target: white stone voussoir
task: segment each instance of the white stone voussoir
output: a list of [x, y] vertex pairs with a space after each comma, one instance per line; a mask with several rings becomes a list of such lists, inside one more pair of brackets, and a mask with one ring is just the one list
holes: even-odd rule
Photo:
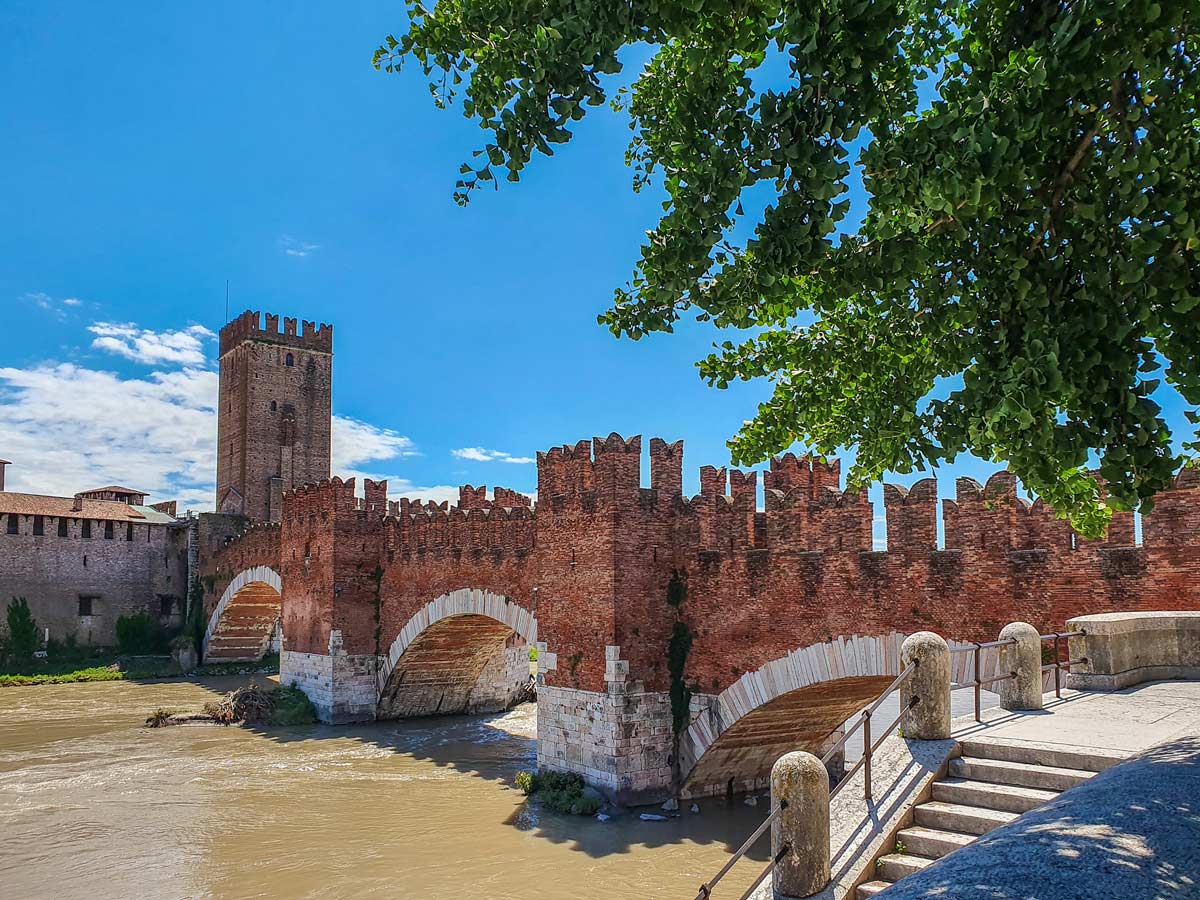
[[[463, 588], [442, 595], [433, 600], [411, 617], [393, 641], [386, 655], [381, 659], [378, 674], [378, 690], [383, 691], [393, 670], [400, 658], [418, 636], [432, 625], [446, 618], [465, 615], [482, 615], [504, 624], [531, 645], [542, 647], [537, 641], [537, 621], [533, 614], [503, 595], [480, 589]], [[543, 667], [539, 654], [539, 669]]]
[[682, 737], [680, 754], [685, 770], [689, 770], [730, 726], [754, 710], [785, 694], [822, 682], [851, 677], [896, 675], [900, 672], [900, 647], [906, 636], [896, 631], [887, 635], [839, 637], [832, 641], [797, 649], [750, 672], [745, 673], [733, 684], [716, 696], [707, 698], [706, 710], [696, 717]]
[[207, 659], [208, 646], [213, 635], [216, 631], [221, 617], [227, 606], [241, 589], [252, 583], [265, 583], [282, 596], [282, 582], [278, 573], [270, 566], [256, 566], [238, 573], [231, 581], [223, 593], [208, 622], [203, 643], [203, 658]]

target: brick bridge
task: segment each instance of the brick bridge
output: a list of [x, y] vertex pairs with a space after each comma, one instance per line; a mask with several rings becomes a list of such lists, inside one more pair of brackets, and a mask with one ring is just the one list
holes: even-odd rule
[[462, 487], [458, 506], [386, 499], [386, 483], [365, 482], [365, 498], [355, 498], [355, 483], [334, 478], [286, 494], [281, 524], [252, 527], [204, 560], [209, 660], [260, 656], [282, 619], [281, 679], [304, 688], [325, 720], [336, 722], [503, 709], [528, 678], [528, 646], [538, 646], [538, 766], [576, 772], [626, 802], [659, 800], [677, 790], [694, 796], [762, 783], [776, 757], [793, 748], [816, 749], [895, 675], [902, 634], [928, 628], [964, 640], [993, 639], [1005, 623], [1020, 619], [1051, 631], [1072, 615], [1112, 610], [1200, 607], [1200, 470], [1186, 469], [1143, 522], [1142, 543], [1135, 546], [1132, 515], [1118, 513], [1105, 541], [1081, 540], [1042, 503], [1020, 500], [1011, 474], [999, 472], [984, 485], [960, 478], [955, 499], [943, 503], [944, 550], [937, 549], [937, 489], [931, 478], [906, 489], [885, 485], [887, 551], [872, 550], [872, 508], [864, 490], [840, 491], [840, 465], [789, 455], [771, 461], [759, 509], [757, 474], [702, 467], [700, 495], [682, 495], [682, 442], [649, 441], [650, 487], [641, 487], [641, 439], [613, 436], [538, 454], [538, 506], [511, 490]]

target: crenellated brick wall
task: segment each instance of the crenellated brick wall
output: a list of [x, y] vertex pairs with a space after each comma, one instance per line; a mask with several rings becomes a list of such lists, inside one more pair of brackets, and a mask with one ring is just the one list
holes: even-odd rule
[[[840, 464], [786, 454], [771, 461], [759, 496], [757, 473], [703, 467], [697, 496], [682, 495], [683, 442], [649, 441], [650, 487], [641, 487], [642, 439], [613, 436], [539, 452], [537, 507], [515, 492], [464, 485], [458, 504], [386, 499], [386, 483], [365, 482], [365, 498], [355, 498], [355, 483], [334, 478], [285, 494], [279, 528], [249, 530], [213, 559], [259, 563], [274, 552], [283, 582], [284, 663], [329, 701], [331, 719], [371, 718], [390, 677], [420, 677], [447, 697], [468, 697], [436, 671], [454, 667], [455, 641], [490, 632], [486, 627], [443, 628], [422, 645], [430, 670], [419, 674], [387, 657], [398, 637], [435, 600], [466, 590], [481, 592], [532, 616], [546, 656], [540, 679], [548, 705], [538, 724], [557, 738], [546, 745], [543, 766], [581, 771], [627, 798], [654, 796], [669, 783], [670, 734], [662, 720], [673, 678], [667, 659], [672, 635], [684, 631], [692, 642], [679, 681], [697, 694], [717, 695], [743, 676], [795, 650], [850, 635], [889, 635], [929, 629], [959, 640], [992, 639], [1008, 621], [1025, 620], [1048, 632], [1078, 614], [1135, 609], [1200, 608], [1200, 470], [1186, 469], [1143, 522], [1143, 543], [1134, 546], [1132, 516], [1119, 515], [1104, 540], [1084, 541], [1042, 503], [1021, 500], [1011, 474], [998, 472], [983, 485], [960, 478], [954, 499], [942, 502], [944, 549], [938, 549], [938, 503], [933, 480], [883, 489], [888, 549], [872, 549], [873, 507], [863, 490], [841, 488]], [[464, 645], [461, 658], [484, 672], [507, 665]], [[565, 739], [573, 730], [550, 714], [560, 707], [567, 718], [591, 717], [574, 745]], [[410, 693], [389, 709], [439, 708], [436, 696], [423, 701]], [[626, 732], [650, 735], [642, 753], [626, 758]], [[584, 764], [606, 753], [619, 755], [599, 771]]]
[[[1080, 539], [1042, 503], [1020, 500], [1011, 474], [998, 472], [984, 485], [960, 478], [955, 499], [943, 501], [945, 549], [937, 549], [937, 496], [932, 479], [905, 488], [884, 486], [888, 550], [871, 550], [872, 505], [863, 490], [840, 490], [838, 465], [787, 454], [770, 462], [759, 507], [755, 473], [703, 467], [698, 496], [682, 496], [682, 442], [650, 441], [651, 488], [640, 487], [641, 439], [613, 436], [539, 453], [537, 509], [502, 488], [489, 500], [484, 487], [463, 486], [459, 504], [386, 500], [386, 484], [367, 481], [365, 500], [354, 497], [354, 482], [335, 478], [287, 494], [282, 525], [253, 527], [207, 559], [207, 569], [231, 577], [239, 567], [278, 562], [287, 588], [284, 632], [292, 648], [321, 653], [336, 628], [348, 654], [380, 653], [415, 612], [438, 595], [466, 587], [493, 590], [536, 612], [543, 638], [563, 662], [549, 680], [565, 687], [603, 691], [606, 646], [620, 646], [632, 679], [655, 691], [669, 687], [665, 647], [677, 616], [694, 635], [686, 678], [707, 691], [722, 690], [742, 674], [795, 648], [849, 633], [878, 634], [931, 628], [964, 640], [992, 637], [1007, 620], [1023, 619], [1047, 630], [1085, 612], [1146, 608], [1190, 608], [1200, 603], [1200, 471], [1187, 469], [1145, 520], [1143, 545], [1133, 546], [1132, 517], [1120, 515], [1103, 541]], [[666, 602], [673, 574], [686, 586], [686, 598], [677, 611]]]

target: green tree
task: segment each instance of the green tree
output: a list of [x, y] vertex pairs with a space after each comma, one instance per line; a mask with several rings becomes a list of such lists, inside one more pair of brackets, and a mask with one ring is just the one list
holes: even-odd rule
[[[1200, 403], [1200, 117], [1200, 3], [1139, 0], [825, 0], [781, 4], [765, 0], [554, 0], [532, 5], [514, 0], [409, 0], [411, 29], [377, 49], [374, 65], [392, 72], [409, 56], [424, 69], [439, 106], [465, 88], [464, 112], [491, 134], [457, 184], [459, 202], [503, 173], [515, 182], [535, 151], [550, 155], [588, 110], [609, 100], [630, 113], [633, 136], [627, 156], [636, 189], [660, 178], [667, 194], [662, 221], [648, 236], [632, 276], [602, 320], [617, 336], [666, 331], [685, 313], [740, 333], [698, 364], [703, 377], [720, 388], [738, 379], [769, 379], [774, 391], [730, 443], [735, 463], [753, 463], [798, 441], [821, 454], [856, 445], [855, 482], [951, 461], [965, 450], [1009, 465], [1021, 480], [1091, 536], [1101, 532], [1113, 508], [1146, 507], [1185, 461], [1152, 395], [1159, 389], [1181, 393], [1193, 423]], [[612, 90], [623, 47], [650, 46], [653, 56], [631, 85]], [[850, 184], [862, 176], [870, 202], [860, 223], [848, 221]], [[1107, 501], [1086, 467], [1095, 462], [1109, 487]]]
[[6, 614], [8, 638], [8, 652], [16, 660], [26, 662], [31, 659], [39, 644], [38, 629], [25, 598], [13, 598], [8, 605]]

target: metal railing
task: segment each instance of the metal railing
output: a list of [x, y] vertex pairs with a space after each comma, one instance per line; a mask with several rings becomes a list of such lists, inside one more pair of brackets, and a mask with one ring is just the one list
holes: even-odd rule
[[1065, 662], [1061, 658], [1060, 645], [1062, 640], [1074, 637], [1080, 637], [1084, 636], [1083, 630], [1063, 633], [1056, 632], [1040, 636], [1042, 641], [1053, 641], [1053, 662], [1042, 666], [1040, 671], [1044, 672], [1053, 669], [1054, 673], [1054, 688], [1056, 698], [1061, 699], [1061, 672], [1064, 667], [1068, 668], [1073, 665], [1087, 663], [1087, 657], [1083, 656], [1076, 659], [1068, 658]]
[[915, 661], [909, 663], [872, 704], [861, 712], [857, 721], [826, 753], [820, 760], [825, 766], [847, 743], [860, 727], [863, 729], [863, 753], [856, 764], [850, 769], [830, 792], [831, 802], [858, 770], [865, 767], [864, 778], [864, 799], [872, 799], [872, 759], [874, 752], [900, 722], [910, 708], [916, 705], [920, 698], [914, 696], [907, 707], [901, 709], [899, 714], [887, 728], [882, 729], [877, 740], [873, 741], [871, 725], [873, 715], [886, 699], [895, 691], [915, 672], [917, 665]]
[[1005, 675], [995, 676], [989, 679], [981, 679], [981, 651], [989, 648], [1013, 645], [1018, 642], [1014, 639], [1007, 639], [988, 642], [976, 642], [949, 650], [952, 655], [965, 652], [973, 652], [973, 668], [974, 678], [972, 682], [952, 686], [952, 690], [972, 687], [974, 691], [974, 712], [976, 721], [981, 723], [981, 690], [983, 685], [1014, 679], [1019, 675], [1016, 671], [1012, 671]]
[[[826, 766], [846, 745], [849, 740], [859, 729], [863, 728], [863, 754], [855, 765], [844, 775], [830, 792], [831, 801], [860, 769], [864, 768], [864, 799], [872, 799], [871, 765], [874, 752], [900, 722], [909, 709], [916, 705], [920, 698], [914, 697], [887, 728], [883, 729], [878, 738], [872, 741], [871, 718], [885, 700], [916, 671], [916, 661], [909, 663], [872, 704], [860, 713], [856, 722], [822, 756], [821, 763]], [[748, 851], [787, 806], [784, 800], [770, 812], [766, 818], [712, 879], [700, 886], [696, 900], [709, 900], [713, 889]], [[790, 848], [785, 844], [773, 857], [739, 900], [747, 900], [769, 875]]]
[[[1015, 638], [986, 642], [976, 642], [950, 649], [951, 654], [970, 652], [973, 654], [973, 664], [974, 680], [953, 686], [952, 691], [970, 687], [974, 689], [974, 715], [976, 722], [981, 722], [981, 686], [1014, 679], [1019, 675], [1016, 671], [986, 679], [981, 679], [981, 650], [1013, 645], [1017, 643]], [[1055, 696], [1061, 699], [1061, 670], [1065, 667], [1086, 662], [1087, 656], [1076, 659], [1061, 660], [1060, 643], [1063, 639], [1083, 636], [1085, 632], [1079, 631], [1061, 633], [1057, 632], [1039, 636], [1042, 641], [1054, 641], [1054, 662], [1041, 666], [1041, 672], [1055, 670]]]
[[[872, 727], [873, 717], [880, 707], [917, 669], [916, 660], [910, 662], [877, 698], [857, 716], [857, 721], [821, 756], [821, 763], [826, 766], [861, 728], [863, 732], [863, 754], [831, 790], [829, 795], [831, 802], [860, 769], [864, 769], [864, 799], [872, 800], [872, 760], [875, 752], [912, 708], [918, 704], [920, 698], [914, 695], [889, 725], [874, 736]], [[950, 649], [950, 654], [973, 653], [973, 681], [952, 685], [951, 690], [974, 688], [975, 721], [981, 721], [981, 694], [983, 686], [1016, 679], [1019, 673], [1015, 671], [985, 679], [981, 677], [981, 655], [983, 650], [1014, 645], [1019, 642], [1015, 638], [986, 642], [975, 642]], [[786, 801], [780, 802], [712, 879], [701, 885], [695, 900], [710, 900], [712, 891], [787, 807]], [[1061, 650], [1063, 640], [1086, 635], [1082, 630], [1039, 635], [1040, 641], [1053, 641], [1053, 662], [1041, 666], [1040, 672], [1054, 671], [1055, 696], [1061, 698], [1061, 669], [1088, 662], [1086, 656], [1063, 660]], [[791, 848], [784, 843], [739, 900], [748, 900]]]
[[[700, 886], [696, 900], [708, 900], [712, 890], [720, 881], [746, 853], [787, 806], [786, 800], [777, 805], [736, 852], [731, 857], [714, 877]], [[771, 861], [740, 900], [746, 900], [767, 876], [789, 848], [785, 845]]]

